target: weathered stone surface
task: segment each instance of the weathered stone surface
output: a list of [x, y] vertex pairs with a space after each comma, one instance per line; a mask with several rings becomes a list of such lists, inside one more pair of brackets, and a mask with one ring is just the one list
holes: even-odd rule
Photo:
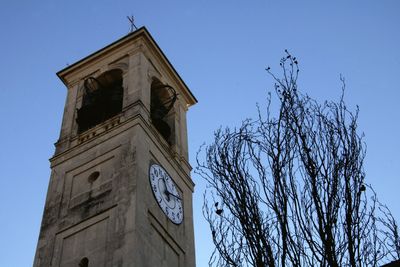
[[[68, 88], [68, 93], [59, 140], [56, 144], [56, 152], [51, 161], [52, 169], [36, 254], [33, 267], [57, 266], [64, 267], [77, 266], [87, 258], [90, 266], [152, 267], [156, 266], [175, 267], [195, 267], [192, 197], [194, 185], [190, 177], [190, 166], [188, 162], [188, 148], [186, 124], [186, 115], [187, 107], [196, 103], [195, 99], [148, 33], [146, 29], [142, 28], [94, 54], [58, 73]], [[113, 68], [122, 69], [124, 91], [122, 112], [86, 131], [79, 133], [76, 121], [76, 111], [82, 104], [83, 80], [90, 76], [97, 76]], [[156, 162], [163, 166], [172, 177], [183, 198], [184, 206], [184, 219], [182, 224], [176, 225], [169, 220], [160, 209], [151, 191], [148, 174], [150, 162]], [[175, 88], [180, 97], [171, 111], [175, 119], [171, 120], [173, 145], [166, 142], [151, 123], [150, 114], [150, 94], [151, 84], [154, 78]]]

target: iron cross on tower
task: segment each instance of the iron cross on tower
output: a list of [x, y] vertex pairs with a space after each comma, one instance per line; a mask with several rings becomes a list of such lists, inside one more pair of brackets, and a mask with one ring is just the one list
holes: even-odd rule
[[130, 32], [133, 32], [135, 28], [136, 31], [137, 29], [137, 28], [135, 24], [134, 23], [134, 18], [132, 14], [131, 16], [127, 16], [128, 21], [129, 19], [130, 25]]

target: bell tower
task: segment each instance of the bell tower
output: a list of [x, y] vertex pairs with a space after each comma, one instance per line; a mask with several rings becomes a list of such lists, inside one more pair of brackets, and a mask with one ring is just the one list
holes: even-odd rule
[[146, 29], [142, 27], [57, 73], [68, 89], [59, 139], [56, 144], [55, 154], [51, 159], [51, 175], [34, 263], [34, 267], [155, 267], [195, 267], [195, 262], [192, 199], [194, 184], [190, 176], [191, 167], [188, 160], [188, 148], [186, 114], [189, 107], [197, 102], [195, 98]]

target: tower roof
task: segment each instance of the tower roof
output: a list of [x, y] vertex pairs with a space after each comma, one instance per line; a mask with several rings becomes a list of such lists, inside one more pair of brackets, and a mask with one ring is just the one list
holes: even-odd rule
[[110, 44], [91, 54], [61, 70], [57, 72], [57, 76], [62, 80], [65, 85], [69, 85], [68, 84], [66, 76], [71, 73], [75, 72], [76, 70], [100, 57], [110, 51], [118, 47], [124, 46], [135, 40], [139, 38], [143, 38], [150, 47], [168, 67], [171, 72], [171, 74], [175, 77], [177, 81], [184, 89], [183, 93], [188, 102], [186, 102], [190, 105], [197, 103], [197, 100], [183, 80], [170, 62], [161, 49], [155, 41], [149, 32], [145, 27], [141, 27], [135, 31], [130, 33]]

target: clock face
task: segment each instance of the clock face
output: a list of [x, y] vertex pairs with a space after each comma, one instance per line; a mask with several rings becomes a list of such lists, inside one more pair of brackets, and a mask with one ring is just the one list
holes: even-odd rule
[[160, 166], [156, 164], [152, 164], [150, 167], [149, 174], [150, 184], [156, 200], [158, 204], [162, 210], [166, 215], [173, 223], [178, 224], [182, 223], [183, 219], [183, 211], [182, 198], [177, 189], [176, 185], [166, 171]]

